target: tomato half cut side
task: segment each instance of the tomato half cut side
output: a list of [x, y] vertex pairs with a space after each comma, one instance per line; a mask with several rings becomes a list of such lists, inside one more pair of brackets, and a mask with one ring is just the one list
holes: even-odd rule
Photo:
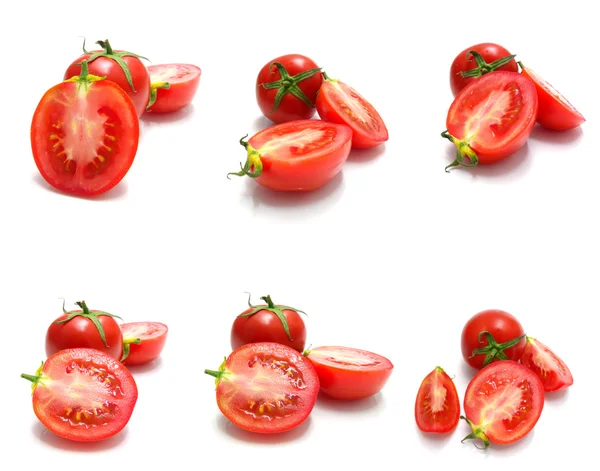
[[265, 187], [278, 191], [309, 191], [317, 189], [328, 183], [339, 173], [347, 159], [352, 145], [352, 131], [348, 126], [316, 120], [298, 120], [275, 125], [260, 131], [247, 141], [243, 139], [239, 142], [247, 149], [247, 159], [240, 172], [231, 173], [227, 175], [249, 176]]
[[481, 439], [486, 448], [492, 443], [501, 444], [510, 444], [523, 438], [534, 428], [542, 412], [544, 404], [544, 391], [542, 383], [536, 374], [522, 365], [510, 360], [503, 360], [491, 364], [478, 372], [469, 383], [465, 395], [464, 404], [465, 418], [472, 428], [472, 432], [463, 441], [470, 439]]
[[531, 337], [527, 337], [526, 345], [520, 360], [521, 364], [533, 371], [541, 379], [545, 392], [554, 392], [570, 386], [574, 383], [572, 374], [565, 362], [548, 347], [538, 340]]
[[363, 399], [374, 395], [381, 391], [387, 382], [393, 370], [393, 365], [390, 360], [378, 354], [359, 349], [339, 346], [325, 346], [308, 350], [304, 353], [314, 366], [319, 377], [322, 392], [332, 398], [342, 400], [354, 400]]
[[129, 366], [145, 364], [153, 361], [159, 357], [165, 345], [168, 334], [168, 326], [159, 322], [134, 322], [130, 323], [125, 323], [120, 326], [123, 336], [123, 354], [120, 361]]
[[133, 412], [138, 396], [137, 386], [131, 373], [119, 362], [107, 354], [94, 349], [75, 348], [62, 350], [51, 356], [46, 360], [34, 375], [23, 374], [22, 377], [33, 382], [33, 406], [36, 416], [45, 427], [60, 437], [75, 441], [90, 442], [104, 440], [117, 434], [126, 426]]
[[205, 373], [215, 377], [217, 386], [216, 394], [218, 407], [225, 417], [237, 426], [246, 431], [265, 434], [284, 432], [299, 426], [307, 419], [315, 404], [319, 389], [319, 379], [311, 363], [300, 353], [289, 347], [275, 343], [265, 342], [245, 345], [231, 353], [229, 357], [223, 362], [218, 371], [205, 370]]
[[201, 69], [195, 65], [189, 64], [173, 63], [175, 64], [165, 64], [153, 65], [148, 67], [151, 83], [150, 98], [146, 110], [155, 113], [167, 113], [177, 111], [189, 105], [193, 100], [198, 89], [201, 77]]
[[426, 376], [420, 386], [418, 392], [415, 405], [415, 416], [416, 422], [420, 430], [427, 433], [448, 433], [455, 429], [458, 424], [460, 415], [460, 404], [456, 387], [453, 381], [441, 367], [436, 367], [433, 371]]

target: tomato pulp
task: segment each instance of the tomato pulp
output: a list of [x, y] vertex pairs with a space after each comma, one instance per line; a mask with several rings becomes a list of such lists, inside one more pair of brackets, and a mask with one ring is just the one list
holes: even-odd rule
[[453, 381], [441, 367], [436, 367], [432, 372], [427, 375], [421, 384], [417, 396], [415, 406], [415, 417], [417, 425], [421, 431], [429, 433], [447, 433], [455, 429], [458, 424], [460, 415], [460, 404], [456, 387]]
[[159, 357], [165, 345], [168, 333], [168, 328], [165, 324], [157, 322], [134, 322], [130, 323], [125, 323], [120, 326], [123, 337], [123, 353], [120, 361], [127, 365], [139, 365], [151, 362]]
[[574, 381], [571, 373], [565, 362], [548, 347], [538, 340], [531, 337], [527, 337], [527, 342], [520, 360], [521, 364], [533, 371], [541, 379], [545, 392], [553, 392], [571, 386]]
[[185, 107], [191, 103], [198, 89], [201, 77], [201, 69], [195, 65], [189, 64], [161, 64], [149, 66], [148, 71], [150, 75], [151, 85], [150, 98], [147, 106], [147, 110], [155, 113], [165, 113], [177, 111]]

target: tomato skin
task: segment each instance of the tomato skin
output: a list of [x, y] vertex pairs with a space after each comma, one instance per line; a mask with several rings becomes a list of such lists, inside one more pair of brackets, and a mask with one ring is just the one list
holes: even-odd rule
[[123, 364], [129, 366], [140, 365], [152, 362], [160, 356], [167, 340], [168, 333], [168, 329], [167, 325], [157, 322], [134, 322], [130, 323], [124, 323], [119, 326], [122, 332], [123, 342], [132, 339], [140, 339], [141, 344], [129, 343], [129, 352], [126, 358], [121, 360]]
[[168, 113], [177, 111], [185, 107], [191, 103], [199, 87], [201, 76], [201, 69], [195, 65], [189, 64], [162, 64], [149, 66], [148, 69], [152, 85], [158, 82], [169, 82], [169, 89], [158, 88], [155, 103], [151, 105], [148, 111], [155, 113]]
[[327, 346], [311, 349], [304, 353], [312, 363], [319, 377], [322, 392], [332, 398], [340, 400], [354, 400], [363, 399], [374, 395], [381, 391], [387, 382], [393, 370], [393, 365], [390, 360], [380, 355], [363, 350], [353, 348], [337, 346]]
[[526, 345], [520, 360], [523, 365], [535, 373], [540, 379], [546, 392], [554, 392], [571, 386], [574, 382], [573, 377], [569, 369], [563, 360], [559, 357], [548, 347], [537, 339], [527, 337]]
[[457, 427], [460, 416], [460, 403], [455, 384], [445, 371], [441, 367], [437, 367], [425, 377], [419, 388], [415, 404], [415, 418], [417, 425], [421, 431], [428, 433], [436, 433], [441, 434], [451, 432]]
[[[482, 311], [476, 314], [468, 320], [463, 329], [461, 336], [461, 349], [464, 360], [472, 367], [476, 369], [482, 369], [485, 359], [485, 355], [479, 354], [471, 357], [473, 350], [484, 347], [489, 344], [483, 336], [480, 344], [478, 337], [481, 332], [487, 331], [493, 336], [497, 343], [504, 343], [525, 335], [523, 328], [519, 321], [512, 315], [505, 311], [494, 309]], [[513, 347], [507, 348], [504, 352], [510, 360], [517, 361], [521, 358], [526, 342], [524, 337]]]
[[[467, 53], [474, 50], [480, 54], [488, 64], [497, 60], [512, 55], [507, 49], [495, 43], [481, 43], [468, 48], [459, 53], [451, 64], [450, 73], [450, 85], [453, 95], [457, 96], [459, 92], [476, 79], [476, 77], [471, 77], [463, 78], [459, 72], [465, 72], [477, 67], [477, 63], [470, 54], [467, 59]], [[518, 72], [518, 64], [513, 58], [510, 62], [495, 70], [503, 71]]]

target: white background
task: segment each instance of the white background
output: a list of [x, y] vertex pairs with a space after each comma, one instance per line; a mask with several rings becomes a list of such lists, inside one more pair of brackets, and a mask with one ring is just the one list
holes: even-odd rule
[[[558, 466], [592, 458], [597, 422], [597, 365], [599, 230], [598, 79], [593, 70], [597, 55], [597, 19], [589, 2], [460, 1], [395, 3], [382, 1], [222, 2], [106, 2], [15, 2], [2, 13], [2, 95], [0, 121], [2, 160], [0, 269], [3, 319], [0, 329], [0, 446], [4, 469], [107, 469], [223, 466], [249, 470], [403, 468], [496, 469]], [[68, 64], [80, 54], [83, 35], [90, 41], [109, 38], [113, 46], [148, 56], [153, 63], [190, 62], [203, 68], [202, 80], [193, 106], [173, 117], [142, 119], [139, 151], [129, 174], [115, 190], [95, 200], [76, 199], [53, 191], [40, 178], [31, 155], [29, 133], [32, 113], [45, 90], [59, 82]], [[306, 310], [310, 317], [309, 340], [314, 346], [339, 344], [372, 350], [390, 358], [396, 367], [382, 394], [354, 405], [320, 399], [308, 421], [292, 433], [264, 438], [239, 431], [222, 417], [215, 402], [213, 381], [202, 370], [217, 367], [229, 350], [229, 329], [234, 317], [246, 307], [246, 291]], [[285, 53], [302, 53], [315, 59], [332, 76], [352, 85], [378, 108], [389, 129], [390, 141], [378, 150], [353, 152], [341, 175], [320, 191], [302, 195], [274, 194], [252, 181], [225, 178], [245, 157], [237, 139], [267, 126], [255, 102], [254, 82], [261, 65]], [[464, 422], [446, 439], [429, 438], [417, 430], [412, 412], [421, 379], [438, 364], [454, 377], [461, 397], [472, 373], [462, 362], [459, 343], [463, 323], [476, 312], [491, 307], [508, 310], [519, 318], [528, 332], [552, 347], [571, 367], [576, 383], [569, 391], [549, 397], [537, 428], [517, 445], [480, 451], [459, 441], [470, 431]], [[161, 361], [135, 372], [140, 401], [126, 430], [110, 441], [89, 445], [67, 443], [44, 430], [32, 412], [29, 384], [18, 375], [33, 372], [44, 357], [44, 330], [61, 313], [59, 296], [122, 316], [126, 321], [157, 320], [168, 324], [171, 332]], [[463, 48], [486, 40], [501, 43], [560, 90], [589, 120], [579, 130], [558, 135], [536, 128], [525, 148], [496, 166], [443, 172], [454, 153], [451, 144], [440, 137], [452, 97], [447, 79], [451, 61]]]

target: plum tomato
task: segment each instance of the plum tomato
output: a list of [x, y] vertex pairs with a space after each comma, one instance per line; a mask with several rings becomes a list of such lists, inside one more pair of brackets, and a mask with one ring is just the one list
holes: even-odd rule
[[479, 369], [497, 360], [508, 360], [519, 361], [525, 347], [525, 333], [521, 324], [514, 316], [507, 312], [495, 309], [480, 311], [469, 319], [463, 329], [461, 337], [461, 349], [464, 360], [473, 368]]
[[302, 316], [304, 312], [289, 306], [275, 305], [269, 295], [261, 298], [267, 304], [256, 306], [252, 305], [249, 297], [248, 302], [249, 308], [236, 317], [233, 323], [231, 331], [231, 343], [232, 349], [236, 349], [247, 343], [272, 342], [286, 345], [300, 352], [304, 351], [306, 339], [306, 327]]
[[62, 350], [51, 356], [44, 362], [34, 375], [22, 374], [21, 377], [32, 382], [33, 396], [32, 401], [35, 414], [42, 424], [53, 433], [63, 438], [75, 441], [86, 442], [100, 441], [112, 437], [122, 430], [131, 418], [138, 396], [138, 390], [133, 376], [122, 364], [107, 354], [95, 349], [76, 348]]
[[159, 357], [164, 347], [168, 333], [168, 328], [165, 324], [157, 322], [134, 322], [130, 323], [124, 323], [120, 326], [123, 338], [123, 345], [122, 356], [120, 361], [128, 366], [145, 364], [153, 361]]
[[314, 407], [319, 391], [319, 379], [313, 365], [302, 354], [291, 348], [280, 344], [265, 342], [244, 345], [231, 353], [216, 371], [205, 369], [205, 373], [216, 378], [216, 396], [218, 407], [225, 417], [237, 426], [246, 431], [265, 434], [284, 432], [293, 429], [305, 421]]
[[573, 377], [569, 369], [563, 360], [559, 357], [547, 346], [538, 340], [527, 336], [525, 348], [519, 362], [537, 374], [541, 381], [546, 392], [553, 392], [571, 386], [574, 382]]
[[278, 191], [310, 191], [322, 187], [334, 178], [340, 171], [350, 152], [352, 143], [352, 131], [348, 126], [316, 120], [303, 120], [284, 123], [272, 126], [259, 132], [247, 141], [242, 138], [239, 143], [244, 146], [247, 152], [247, 159], [240, 172], [233, 172], [227, 175], [249, 176], [265, 187]]
[[456, 387], [453, 381], [443, 369], [438, 366], [424, 378], [419, 388], [415, 404], [415, 418], [418, 426], [421, 431], [429, 433], [448, 433], [455, 429], [458, 424], [460, 415], [460, 403]]
[[337, 346], [326, 346], [307, 350], [304, 354], [313, 364], [319, 377], [322, 392], [333, 399], [346, 400], [356, 400], [366, 398], [378, 393], [386, 384], [393, 370], [393, 365], [390, 360], [380, 355], [360, 349]]
[[148, 67], [151, 83], [150, 97], [146, 110], [155, 113], [167, 113], [177, 111], [185, 107], [191, 103], [196, 93], [199, 86], [201, 75], [201, 69], [195, 65], [189, 64], [178, 64], [167, 64], [153, 65]]

